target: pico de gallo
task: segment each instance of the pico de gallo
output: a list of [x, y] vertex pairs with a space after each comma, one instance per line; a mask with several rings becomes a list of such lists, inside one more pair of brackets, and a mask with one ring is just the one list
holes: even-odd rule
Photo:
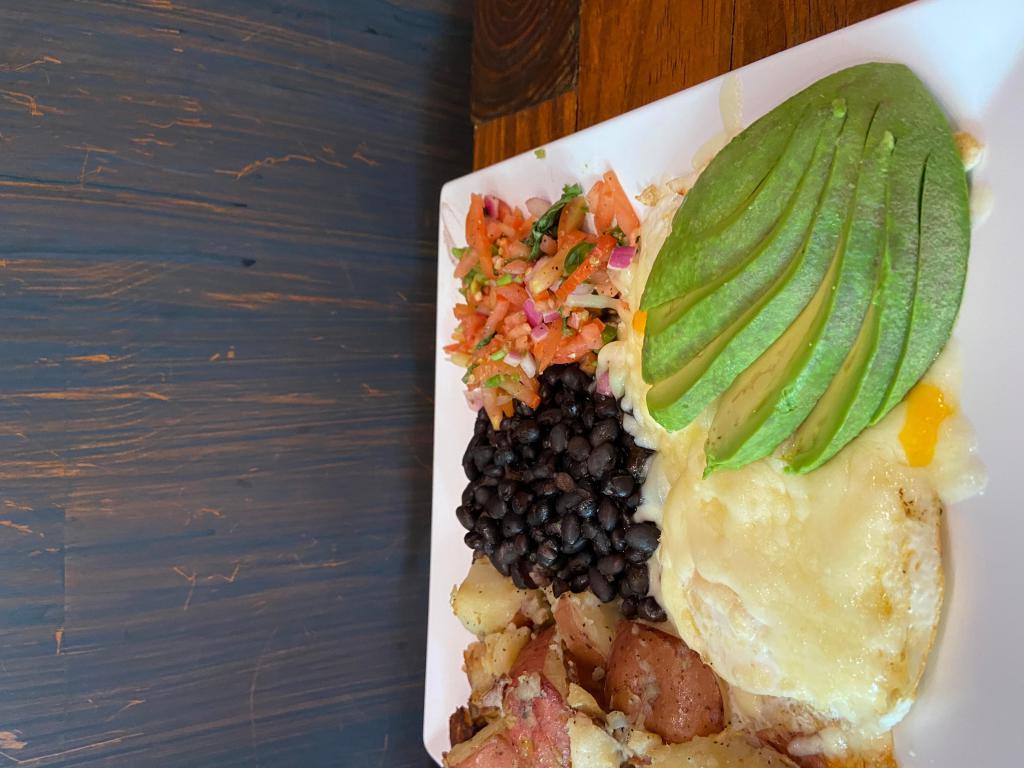
[[515, 399], [532, 408], [540, 402], [538, 377], [549, 365], [573, 363], [592, 373], [596, 367], [597, 351], [615, 337], [619, 296], [607, 272], [628, 267], [634, 257], [640, 222], [614, 171], [607, 171], [585, 196], [579, 184], [566, 185], [556, 203], [533, 197], [520, 209], [493, 195], [473, 194], [466, 222], [466, 247], [452, 249], [463, 300], [453, 308], [458, 325], [446, 350], [453, 362], [466, 369], [467, 400], [473, 408], [484, 408], [495, 430], [504, 416], [513, 414]]

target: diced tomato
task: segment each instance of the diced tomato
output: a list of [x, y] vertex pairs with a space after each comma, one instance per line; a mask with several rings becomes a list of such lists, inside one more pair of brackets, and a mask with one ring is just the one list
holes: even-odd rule
[[603, 176], [606, 187], [612, 191], [615, 218], [618, 225], [626, 234], [630, 234], [639, 229], [640, 223], [638, 218], [628, 197], [622, 187], [614, 171], [608, 170]]
[[484, 327], [485, 335], [493, 334], [497, 328], [499, 323], [503, 320], [509, 309], [509, 302], [503, 299], [498, 299], [497, 303], [488, 317]]
[[455, 277], [460, 279], [466, 276], [477, 262], [478, 256], [474, 248], [469, 248], [461, 257], [455, 269]]
[[548, 333], [542, 340], [534, 343], [533, 350], [533, 354], [537, 364], [538, 373], [544, 371], [553, 361], [557, 352], [562, 339], [562, 331], [560, 322], [550, 324]]
[[616, 243], [615, 239], [608, 235], [601, 235], [598, 239], [597, 245], [576, 269], [564, 280], [555, 293], [556, 302], [560, 305], [565, 303], [566, 298], [594, 272], [605, 265]]
[[594, 225], [599, 233], [603, 233], [611, 228], [614, 214], [614, 206], [613, 195], [603, 180], [599, 180], [592, 188], [588, 196], [591, 211], [594, 215]]
[[466, 231], [467, 241], [470, 247], [476, 252], [478, 261], [486, 277], [492, 280], [495, 276], [492, 260], [491, 249], [492, 243], [487, 232], [487, 225], [484, 213], [483, 197], [474, 193], [471, 197], [471, 205], [467, 218]]
[[523, 286], [515, 283], [510, 283], [505, 285], [498, 287], [498, 294], [516, 306], [521, 306], [529, 297], [529, 295]]
[[566, 205], [563, 209], [560, 216], [557, 231], [557, 240], [562, 241], [565, 236], [570, 233], [579, 230], [583, 223], [586, 211], [586, 201], [584, 197], [580, 196], [575, 198]]

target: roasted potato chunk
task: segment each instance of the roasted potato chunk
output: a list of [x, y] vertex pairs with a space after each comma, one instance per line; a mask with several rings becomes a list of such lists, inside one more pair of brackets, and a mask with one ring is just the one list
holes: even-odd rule
[[530, 602], [537, 602], [538, 591], [522, 590], [516, 588], [509, 579], [501, 575], [486, 558], [480, 558], [473, 562], [465, 579], [452, 595], [452, 607], [455, 614], [466, 628], [479, 637], [502, 630], [515, 619], [529, 598], [534, 597]]
[[634, 724], [657, 734], [670, 743], [684, 742], [694, 737], [717, 733], [724, 728], [723, 700], [717, 679], [711, 669], [679, 639], [637, 622], [622, 622], [619, 626], [611, 651], [605, 683], [605, 691], [609, 708], [624, 712]]

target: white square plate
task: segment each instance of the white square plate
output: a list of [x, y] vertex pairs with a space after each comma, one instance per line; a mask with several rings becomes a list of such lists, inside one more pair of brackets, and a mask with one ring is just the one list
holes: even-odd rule
[[[821, 77], [848, 66], [873, 60], [905, 62], [924, 80], [960, 128], [972, 131], [987, 146], [986, 159], [972, 174], [972, 188], [989, 190], [993, 203], [990, 216], [974, 231], [966, 294], [957, 330], [964, 362], [963, 406], [978, 432], [981, 456], [991, 476], [986, 494], [948, 511], [946, 556], [947, 594], [940, 640], [913, 710], [896, 731], [897, 752], [904, 768], [1024, 765], [1024, 729], [1019, 722], [1024, 684], [1024, 613], [1019, 608], [1024, 580], [1024, 515], [1020, 465], [1024, 410], [1016, 388], [1024, 383], [1019, 335], [1024, 329], [1024, 259], [1019, 254], [1024, 226], [1024, 14], [1024, 0], [926, 0], [804, 44], [737, 70], [742, 85], [744, 125]], [[529, 152], [446, 184], [442, 190], [439, 235], [431, 561], [423, 742], [436, 761], [448, 747], [447, 717], [467, 699], [469, 688], [461, 669], [463, 649], [472, 639], [450, 612], [449, 591], [465, 576], [471, 559], [454, 512], [466, 482], [460, 460], [472, 432], [473, 416], [465, 404], [460, 370], [446, 360], [442, 349], [455, 325], [451, 310], [458, 296], [449, 255], [450, 246], [463, 244], [463, 224], [471, 192], [494, 193], [517, 205], [533, 195], [557, 199], [563, 184], [579, 180], [587, 189], [609, 166], [615, 169], [628, 194], [636, 194], [648, 184], [690, 173], [693, 154], [722, 127], [719, 99], [723, 78], [717, 78], [548, 145], [544, 160]]]

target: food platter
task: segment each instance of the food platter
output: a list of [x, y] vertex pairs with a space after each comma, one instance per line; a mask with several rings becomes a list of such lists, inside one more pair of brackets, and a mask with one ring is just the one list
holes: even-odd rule
[[460, 369], [450, 364], [442, 350], [456, 323], [449, 310], [458, 300], [449, 251], [459, 244], [471, 193], [498, 194], [515, 201], [538, 195], [556, 199], [563, 184], [574, 178], [587, 187], [612, 167], [631, 196], [649, 185], [689, 173], [697, 156], [722, 133], [723, 107], [740, 90], [744, 126], [821, 76], [868, 60], [907, 63], [936, 95], [957, 126], [977, 136], [986, 147], [986, 158], [971, 176], [976, 221], [966, 293], [955, 335], [964, 371], [962, 406], [976, 430], [990, 481], [985, 495], [949, 509], [946, 519], [946, 603], [940, 638], [914, 708], [896, 730], [896, 752], [904, 766], [1015, 765], [1024, 747], [1024, 733], [1015, 725], [1016, 691], [1024, 682], [1024, 667], [1016, 650], [1024, 636], [1024, 620], [1014, 608], [1024, 569], [1014, 550], [1024, 531], [1018, 511], [1022, 495], [1015, 481], [1016, 437], [1024, 422], [1020, 401], [1011, 394], [1019, 367], [1016, 336], [1022, 319], [1016, 287], [1024, 283], [1024, 265], [1013, 256], [1017, 248], [1016, 211], [1020, 209], [1019, 179], [1024, 171], [1024, 150], [1018, 140], [1024, 121], [1024, 7], [1011, 0], [974, 3], [938, 0], [918, 3], [800, 46], [546, 146], [544, 153], [527, 153], [444, 185], [440, 199], [434, 467], [430, 586], [423, 742], [436, 761], [448, 747], [447, 716], [467, 699], [468, 685], [461, 670], [461, 651], [473, 638], [450, 612], [449, 594], [467, 570], [471, 558], [454, 515], [464, 483], [460, 459], [475, 419], [463, 397]]

